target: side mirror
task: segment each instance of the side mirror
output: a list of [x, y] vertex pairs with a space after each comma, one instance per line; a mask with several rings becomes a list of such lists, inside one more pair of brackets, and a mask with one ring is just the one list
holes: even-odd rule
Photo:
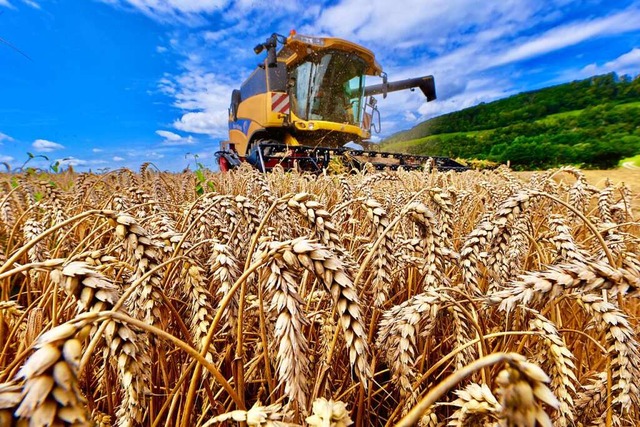
[[267, 59], [266, 63], [267, 67], [272, 68], [277, 67], [277, 56], [276, 51], [278, 40], [278, 34], [274, 33], [267, 39], [265, 43], [256, 45], [253, 50], [256, 54], [260, 54], [263, 50], [267, 49]]
[[277, 67], [277, 56], [276, 51], [278, 39], [277, 34], [273, 33], [267, 40], [265, 44], [267, 51], [267, 67], [272, 68]]

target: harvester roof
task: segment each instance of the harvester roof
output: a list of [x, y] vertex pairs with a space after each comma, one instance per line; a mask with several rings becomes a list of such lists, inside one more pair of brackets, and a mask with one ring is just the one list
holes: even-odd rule
[[367, 65], [366, 75], [380, 75], [382, 72], [382, 68], [376, 60], [373, 52], [362, 46], [352, 42], [343, 39], [331, 37], [320, 37], [304, 35], [293, 33], [288, 37], [285, 45], [278, 54], [278, 58], [284, 61], [288, 67], [293, 66], [305, 60], [308, 56], [316, 54], [323, 51], [336, 50], [355, 54], [364, 60]]

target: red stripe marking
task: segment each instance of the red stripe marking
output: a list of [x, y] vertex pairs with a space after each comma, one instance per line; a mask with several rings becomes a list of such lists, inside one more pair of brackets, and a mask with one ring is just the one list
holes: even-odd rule
[[277, 94], [279, 95], [274, 95], [272, 98], [272, 109], [277, 109], [280, 104], [285, 100], [285, 96], [287, 95], [283, 95]]
[[[286, 105], [288, 109], [288, 95], [286, 94], [274, 94], [276, 93], [272, 94], [272, 110], [278, 112], [282, 112], [282, 105]], [[282, 104], [285, 103], [287, 104]]]

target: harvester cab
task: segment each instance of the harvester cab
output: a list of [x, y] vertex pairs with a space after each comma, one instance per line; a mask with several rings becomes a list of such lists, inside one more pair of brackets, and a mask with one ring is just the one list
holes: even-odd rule
[[[371, 51], [357, 44], [337, 38], [304, 36], [293, 32], [287, 37], [275, 34], [254, 48], [256, 55], [266, 51], [266, 57], [240, 87], [232, 92], [229, 113], [229, 140], [221, 143], [221, 150], [216, 153], [221, 171], [227, 171], [246, 161], [264, 173], [279, 165], [288, 170], [319, 172], [328, 167], [330, 162], [337, 159], [343, 166], [360, 168], [368, 161], [378, 169], [403, 167], [410, 169], [420, 168], [430, 157], [372, 151], [375, 146], [368, 142], [372, 131], [380, 132], [380, 115], [374, 95], [380, 94], [384, 97], [391, 91], [420, 88], [429, 102], [436, 99], [434, 80], [432, 76], [390, 82]], [[431, 157], [439, 169], [465, 169], [462, 165], [443, 157]], [[365, 76], [380, 76], [383, 83], [369, 86], [365, 85]], [[363, 149], [354, 148], [350, 142], [360, 145]]]

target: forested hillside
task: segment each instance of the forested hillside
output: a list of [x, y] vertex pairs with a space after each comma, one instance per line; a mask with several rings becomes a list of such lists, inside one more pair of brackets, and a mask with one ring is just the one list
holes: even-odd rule
[[488, 160], [503, 163], [510, 161], [513, 167], [522, 169], [555, 167], [561, 164], [575, 164], [583, 167], [606, 168], [615, 166], [621, 158], [640, 153], [640, 78], [632, 79], [625, 77], [619, 78], [614, 74], [608, 74], [526, 93], [437, 117], [422, 123], [409, 130], [393, 135], [383, 142], [383, 150], [408, 152], [416, 154], [443, 155], [456, 158]]

